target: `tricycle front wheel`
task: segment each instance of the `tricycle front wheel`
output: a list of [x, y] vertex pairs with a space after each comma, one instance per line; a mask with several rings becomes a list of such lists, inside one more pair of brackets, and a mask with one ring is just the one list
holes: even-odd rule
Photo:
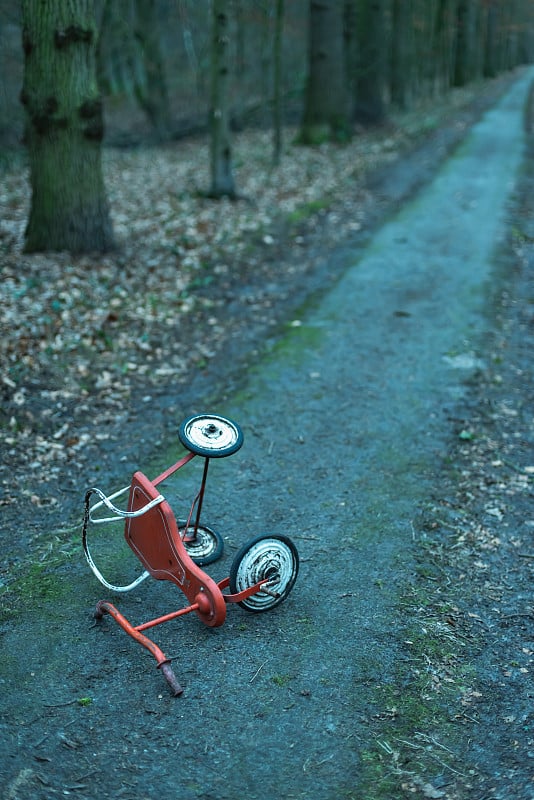
[[260, 591], [239, 603], [245, 609], [252, 612], [261, 612], [272, 609], [284, 601], [289, 594], [297, 578], [299, 567], [299, 558], [297, 549], [288, 537], [281, 535], [260, 535], [247, 543], [241, 548], [235, 557], [231, 567], [229, 579], [231, 593], [238, 593], [266, 579], [265, 591]]

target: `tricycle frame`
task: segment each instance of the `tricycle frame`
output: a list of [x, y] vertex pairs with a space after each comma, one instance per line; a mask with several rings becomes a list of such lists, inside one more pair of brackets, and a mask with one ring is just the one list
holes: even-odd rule
[[[206, 626], [217, 627], [225, 622], [227, 605], [238, 603], [250, 611], [262, 611], [275, 607], [287, 597], [297, 577], [299, 564], [298, 553], [290, 539], [281, 535], [257, 537], [242, 548], [234, 560], [229, 576], [216, 583], [200, 566], [207, 561], [194, 562], [187, 547], [193, 547], [200, 530], [214, 532], [200, 523], [210, 459], [234, 453], [242, 445], [243, 437], [239, 426], [223, 417], [212, 415], [189, 417], [180, 428], [180, 440], [190, 451], [151, 481], [140, 470], [135, 473], [129, 486], [108, 496], [95, 487], [86, 492], [82, 543], [88, 563], [95, 575], [107, 588], [120, 592], [129, 591], [150, 575], [158, 580], [169, 580], [179, 587], [188, 601], [187, 606], [137, 625], [132, 624], [108, 599], [97, 602], [95, 616], [98, 620], [108, 613], [126, 633], [151, 653], [175, 696], [181, 695], [183, 690], [171, 667], [171, 660], [145, 632], [161, 624], [194, 612]], [[145, 568], [145, 572], [128, 586], [116, 586], [107, 582], [98, 569], [89, 551], [87, 534], [89, 525], [111, 522], [123, 517], [125, 539]], [[187, 520], [181, 530], [169, 504], [157, 487], [198, 456], [205, 458], [200, 487], [191, 504]], [[127, 510], [120, 510], [112, 501], [129, 491]], [[97, 518], [94, 513], [104, 505], [114, 516]], [[91, 507], [91, 496], [95, 493], [101, 498]], [[225, 440], [213, 442], [211, 437]], [[256, 595], [258, 599], [254, 602], [249, 599]], [[228, 442], [228, 430], [232, 438]]]

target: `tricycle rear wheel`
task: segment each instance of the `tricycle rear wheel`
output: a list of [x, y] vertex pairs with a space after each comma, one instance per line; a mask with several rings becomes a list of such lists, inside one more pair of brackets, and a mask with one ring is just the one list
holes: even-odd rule
[[[196, 565], [203, 566], [210, 564], [221, 558], [224, 552], [224, 542], [222, 537], [219, 533], [204, 525], [198, 525], [196, 535], [194, 539], [188, 540], [189, 530], [193, 536], [194, 531], [194, 527], [190, 526], [187, 534], [183, 541], [186, 551]], [[184, 529], [186, 524], [184, 520], [178, 523], [180, 531]]]

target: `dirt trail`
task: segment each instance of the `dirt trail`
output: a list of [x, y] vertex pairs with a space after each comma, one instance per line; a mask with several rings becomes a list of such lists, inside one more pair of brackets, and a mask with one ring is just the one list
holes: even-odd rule
[[[95, 601], [106, 595], [83, 564], [60, 568], [35, 597], [41, 608], [3, 625], [1, 681], [3, 701], [1, 782], [6, 800], [68, 796], [80, 798], [257, 798], [269, 796], [316, 799], [389, 797], [383, 766], [373, 755], [371, 742], [381, 742], [381, 726], [397, 715], [395, 693], [404, 690], [402, 665], [408, 661], [402, 602], [417, 566], [419, 512], [435, 489], [453, 434], [451, 419], [466, 395], [468, 383], [489, 357], [484, 338], [492, 323], [486, 312], [497, 251], [507, 231], [506, 207], [516, 183], [524, 147], [523, 113], [532, 73], [526, 71], [471, 131], [428, 186], [383, 226], [328, 295], [303, 307], [284, 338], [251, 370], [243, 389], [215, 411], [234, 417], [245, 429], [245, 445], [238, 454], [213, 466], [204, 519], [220, 529], [226, 540], [226, 557], [209, 571], [217, 579], [227, 574], [236, 547], [263, 530], [288, 534], [298, 546], [302, 562], [298, 583], [288, 600], [274, 612], [258, 616], [230, 608], [225, 626], [211, 631], [189, 618], [169, 625], [154, 637], [175, 659], [175, 671], [186, 688], [183, 698], [173, 700], [151, 660], [107, 619], [95, 626], [90, 613]], [[174, 587], [153, 582], [115, 602], [129, 617], [142, 618], [173, 609]], [[413, 778], [405, 783], [408, 796], [447, 797], [447, 787]], [[189, 482], [171, 481], [165, 492], [176, 511], [190, 490]], [[156, 453], [159, 467], [175, 460], [178, 445], [169, 443]], [[443, 739], [439, 774], [456, 769], [447, 760], [454, 740]], [[115, 567], [129, 569], [118, 554]], [[411, 725], [418, 726], [415, 700]]]

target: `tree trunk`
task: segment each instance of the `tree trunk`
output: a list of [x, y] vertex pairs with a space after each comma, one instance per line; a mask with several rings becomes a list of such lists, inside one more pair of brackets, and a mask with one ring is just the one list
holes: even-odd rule
[[[434, 68], [433, 91], [440, 95], [448, 91], [453, 83], [455, 64], [456, 30], [456, 0], [439, 0], [435, 13], [434, 30], [433, 40], [434, 44], [433, 60]], [[473, 53], [473, 64], [476, 58]], [[476, 48], [474, 41], [472, 46]]]
[[390, 79], [391, 100], [399, 109], [406, 110], [410, 104], [413, 78], [412, 73], [414, 54], [413, 17], [412, 0], [393, 0], [392, 9], [392, 29]]
[[344, 51], [344, 5], [343, 0], [310, 0], [310, 30], [308, 76], [304, 115], [299, 140], [304, 144], [316, 144], [329, 139], [340, 141], [346, 140], [350, 134], [348, 116]]
[[160, 140], [165, 140], [169, 136], [171, 129], [171, 119], [168, 92], [160, 41], [160, 35], [156, 0], [136, 0], [135, 8], [136, 13], [135, 36], [141, 47], [143, 68], [141, 80], [137, 82], [135, 89], [136, 96], [139, 104], [146, 114]]
[[259, 14], [261, 8], [261, 19], [259, 53], [259, 65], [260, 71], [258, 83], [261, 91], [262, 121], [265, 125], [269, 124], [271, 115], [272, 105], [272, 83], [273, 73], [272, 68], [273, 46], [273, 0], [269, 0], [265, 4], [261, 3], [258, 12]]
[[211, 180], [210, 196], [216, 198], [227, 196], [234, 198], [236, 194], [233, 176], [232, 163], [232, 153], [230, 127], [230, 112], [228, 98], [228, 87], [230, 76], [229, 35], [228, 0], [213, 0], [212, 39], [212, 84], [210, 118]]
[[454, 74], [454, 86], [464, 86], [475, 77], [475, 62], [477, 47], [477, 43], [475, 17], [475, 10], [473, 0], [459, 0], [457, 8], [457, 31], [456, 54]]
[[343, 40], [344, 62], [346, 89], [349, 96], [348, 105], [350, 119], [352, 106], [351, 101], [354, 97], [359, 55], [358, 48], [358, 10], [355, 0], [344, 0], [343, 17]]
[[385, 89], [386, 85], [387, 43], [384, 0], [360, 0], [358, 16], [358, 50], [359, 54], [356, 87], [355, 118], [360, 122], [366, 125], [377, 125], [384, 122], [386, 113]]
[[485, 10], [484, 27], [484, 37], [483, 41], [484, 51], [484, 60], [483, 71], [484, 77], [493, 78], [498, 74], [497, 57], [496, 19], [497, 13], [494, 2], [490, 2]]
[[534, 8], [530, 0], [524, 0], [521, 4], [520, 16], [521, 26], [519, 34], [519, 44], [518, 61], [521, 65], [534, 62]]
[[26, 110], [26, 133], [29, 157], [32, 194], [30, 214], [26, 230], [25, 252], [68, 250], [75, 253], [108, 250], [114, 245], [101, 168], [101, 143], [103, 135], [102, 106], [96, 79], [96, 26], [93, 0], [58, 0], [43, 3], [36, 0], [23, 0], [23, 44], [25, 56], [24, 79], [21, 100]]
[[[242, 79], [248, 73], [249, 69], [247, 62], [247, 43], [248, 45], [247, 10], [244, 0], [232, 0], [233, 4], [233, 12], [235, 23], [235, 58], [232, 68], [232, 79], [239, 88], [241, 94], [242, 91], [247, 92]], [[231, 110], [231, 123], [233, 130], [240, 131], [246, 126], [245, 114], [245, 104], [240, 102], [241, 96]]]
[[282, 150], [282, 104], [281, 100], [282, 94], [281, 88], [282, 72], [281, 68], [282, 64], [282, 41], [284, 10], [284, 0], [276, 0], [276, 12], [273, 51], [273, 162], [275, 165], [279, 164]]
[[123, 92], [129, 97], [133, 97], [135, 93], [135, 86], [140, 69], [138, 65], [137, 48], [133, 35], [135, 12], [133, 0], [102, 0], [98, 17], [98, 34], [97, 67], [98, 84], [101, 91], [106, 94], [114, 96]]

